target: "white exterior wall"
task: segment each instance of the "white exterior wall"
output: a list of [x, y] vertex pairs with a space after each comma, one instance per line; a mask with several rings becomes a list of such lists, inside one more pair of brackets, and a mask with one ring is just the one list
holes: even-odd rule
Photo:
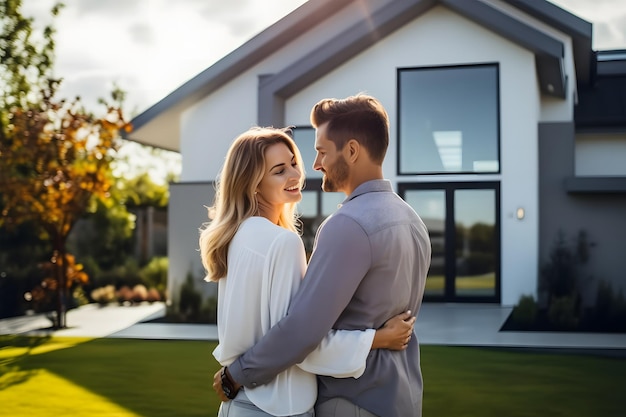
[[[295, 39], [288, 45], [267, 58], [186, 111], [183, 116], [181, 132], [181, 147], [182, 165], [181, 182], [213, 181], [221, 167], [226, 153], [230, 144], [235, 137], [257, 123], [258, 84], [260, 75], [277, 73], [301, 57], [305, 57], [313, 49], [330, 41], [361, 17], [365, 10], [356, 6], [346, 8], [326, 19], [303, 37]], [[371, 0], [367, 3], [383, 5], [389, 0]], [[309, 108], [306, 112], [307, 125]]]
[[[538, 167], [537, 124], [540, 118], [541, 106], [533, 54], [453, 12], [443, 7], [436, 7], [415, 21], [399, 30], [287, 101], [286, 124], [309, 125], [308, 116], [312, 104], [324, 97], [343, 97], [363, 91], [380, 99], [388, 111], [391, 123], [390, 145], [384, 168], [385, 176], [395, 183], [427, 181], [501, 181], [501, 277], [503, 305], [514, 305], [522, 294], [534, 294], [536, 290], [538, 263]], [[488, 63], [499, 62], [500, 70], [501, 175], [397, 176], [395, 164], [397, 160], [397, 91], [396, 68]], [[525, 209], [526, 217], [521, 221], [513, 215], [519, 206]]]
[[[210, 184], [217, 176], [223, 164], [226, 153], [233, 139], [247, 129], [257, 124], [258, 83], [259, 75], [277, 73], [296, 58], [305, 55], [312, 49], [330, 40], [359, 18], [359, 13], [352, 8], [345, 9], [326, 20], [306, 36], [295, 40], [263, 61], [185, 111], [181, 119], [180, 146], [182, 161], [181, 184], [172, 186], [168, 240], [168, 255], [170, 259], [168, 274], [168, 291], [175, 300], [182, 283], [190, 271], [197, 279], [203, 272], [198, 249], [198, 230], [208, 219], [206, 209], [202, 206], [210, 206], [213, 201], [213, 190]], [[215, 296], [215, 285], [197, 281], [197, 288], [201, 288], [205, 297]], [[374, 0], [374, 3], [384, 3], [388, 0]]]
[[[540, 96], [533, 53], [443, 7], [437, 6], [287, 100], [285, 123], [289, 125], [308, 125], [311, 106], [323, 97], [343, 97], [363, 91], [380, 99], [387, 109], [391, 120], [390, 145], [384, 169], [385, 176], [395, 183], [427, 181], [501, 181], [501, 280], [503, 305], [514, 305], [522, 294], [535, 294], [538, 269], [538, 159], [537, 124], [541, 121], [572, 120], [571, 102], [575, 83], [569, 40], [566, 61], [570, 89], [567, 100], [547, 99]], [[430, 66], [478, 64], [498, 62], [500, 79], [500, 175], [397, 176], [396, 172], [397, 150], [397, 68]], [[354, 9], [348, 8], [327, 21], [304, 39], [298, 39], [191, 108], [184, 115], [181, 136], [181, 152], [184, 166], [181, 178], [183, 182], [212, 181], [218, 173], [229, 145], [235, 136], [256, 123], [258, 75], [278, 72], [303, 54], [310, 53], [312, 42], [319, 45], [347, 27], [345, 23], [354, 21]], [[518, 207], [525, 208], [526, 217], [522, 220], [515, 219], [514, 214]], [[198, 257], [196, 252], [189, 257]]]

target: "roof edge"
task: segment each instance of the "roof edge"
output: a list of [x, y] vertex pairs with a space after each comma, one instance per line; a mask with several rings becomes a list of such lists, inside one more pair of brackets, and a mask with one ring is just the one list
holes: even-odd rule
[[526, 0], [502, 0], [505, 2], [540, 20], [562, 32], [572, 37], [573, 49], [573, 53], [578, 82], [589, 83], [591, 80], [595, 56], [592, 49], [593, 24], [548, 1]]
[[313, 27], [329, 15], [334, 13], [353, 2], [353, 0], [321, 0], [313, 1], [309, 0], [274, 24], [253, 37], [242, 45], [195, 76], [173, 91], [164, 98], [134, 118], [131, 123], [138, 129], [144, 126], [161, 114], [172, 109], [194, 102], [214, 91], [252, 66], [264, 59], [274, 51], [281, 48], [305, 32], [308, 28]]
[[[478, 0], [400, 0], [392, 3], [387, 7], [374, 13], [366, 24], [361, 22], [347, 29], [335, 40], [319, 47], [304, 59], [296, 62], [277, 73], [259, 80], [259, 107], [258, 122], [262, 124], [282, 125], [281, 116], [285, 110], [276, 110], [286, 98], [315, 81], [337, 65], [338, 60], [345, 61], [403, 24], [428, 10], [436, 4], [440, 4], [490, 29], [513, 42], [535, 53], [541, 90], [546, 94], [565, 99], [567, 82], [563, 68], [564, 47], [563, 43], [501, 12], [489, 5]], [[371, 33], [376, 33], [380, 37], [375, 39]]]

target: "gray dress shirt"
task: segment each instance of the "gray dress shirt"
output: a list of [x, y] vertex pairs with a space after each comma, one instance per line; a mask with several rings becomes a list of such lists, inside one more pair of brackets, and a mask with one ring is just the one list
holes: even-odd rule
[[[265, 384], [286, 368], [302, 361], [320, 342], [330, 329], [355, 329], [380, 328], [390, 317], [410, 309], [416, 316], [421, 305], [427, 272], [430, 265], [431, 247], [426, 227], [416, 212], [394, 192], [388, 180], [373, 180], [360, 185], [320, 227], [317, 233], [315, 245], [302, 286], [292, 302], [287, 316], [276, 325], [254, 346], [229, 366], [229, 371], [236, 381], [250, 387]], [[347, 378], [318, 377], [318, 404], [332, 397], [343, 397], [377, 415], [384, 417], [421, 416], [423, 384], [418, 340], [414, 335], [405, 351], [372, 350], [368, 357], [365, 373], [359, 379]]]

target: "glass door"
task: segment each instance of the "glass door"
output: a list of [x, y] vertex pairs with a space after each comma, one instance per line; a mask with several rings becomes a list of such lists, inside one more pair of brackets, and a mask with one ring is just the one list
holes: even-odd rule
[[499, 276], [500, 262], [499, 183], [479, 183], [434, 183], [400, 184], [399, 193], [416, 211], [424, 221], [429, 231], [432, 248], [432, 260], [426, 284], [425, 300], [437, 301], [500, 302], [500, 281]]

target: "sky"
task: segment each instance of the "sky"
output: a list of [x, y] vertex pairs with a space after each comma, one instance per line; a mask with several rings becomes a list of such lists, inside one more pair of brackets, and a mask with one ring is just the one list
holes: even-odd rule
[[[128, 116], [133, 117], [153, 105], [190, 79], [302, 4], [304, 0], [63, 0], [65, 7], [54, 21], [56, 46], [55, 76], [64, 78], [59, 96], [69, 99], [78, 95], [89, 110], [98, 113], [97, 100], [101, 97], [107, 98], [115, 83], [126, 92], [125, 110]], [[626, 0], [550, 0], [555, 4], [593, 24], [593, 50], [626, 49]], [[23, 15], [34, 18], [37, 26], [43, 26], [51, 21], [49, 11], [56, 0], [23, 0]]]

